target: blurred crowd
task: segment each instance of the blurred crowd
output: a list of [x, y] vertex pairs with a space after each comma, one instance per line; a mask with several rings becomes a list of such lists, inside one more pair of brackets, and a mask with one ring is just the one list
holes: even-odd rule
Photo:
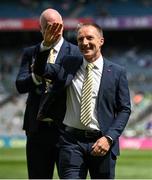
[[[76, 17], [74, 18], [83, 17], [94, 17], [98, 16], [103, 17], [107, 17], [112, 16], [110, 17], [119, 16], [125, 16], [129, 14], [131, 16], [136, 16], [151, 15], [152, 8], [152, 4], [151, 0], [95, 0], [97, 1], [89, 0], [55, 0], [49, 1], [51, 0], [19, 0], [21, 1], [16, 0], [10, 1], [12, 0], [5, 0], [0, 3], [0, 16], [3, 17], [9, 17], [14, 18], [21, 17], [19, 18], [34, 17], [38, 17], [40, 13], [41, 12], [46, 8], [51, 7], [57, 9], [62, 15], [63, 13], [63, 17]], [[10, 13], [5, 13], [8, 12]]]
[[[124, 47], [120, 45], [118, 46], [107, 46], [104, 54], [108, 59], [126, 67], [128, 74], [129, 86], [131, 91], [132, 107], [132, 114], [124, 135], [127, 136], [152, 136], [152, 114], [151, 116], [152, 108], [152, 71], [151, 72], [152, 64], [152, 53], [151, 48], [141, 47], [137, 42], [136, 45]], [[38, 17], [42, 10], [49, 7], [55, 8], [65, 17], [71, 18], [74, 17], [78, 18], [81, 17], [95, 17], [99, 16], [104, 17], [110, 17], [130, 15], [139, 16], [151, 15], [152, 9], [152, 0], [95, 0], [97, 1], [89, 0], [62, 0], [64, 1], [56, 0], [18, 0], [11, 1], [11, 0], [0, 1], [0, 18], [31, 18]], [[0, 128], [0, 135], [5, 134], [9, 135], [16, 134], [22, 134], [22, 122], [25, 105], [25, 99], [26, 95], [23, 95], [21, 99], [19, 94], [18, 94], [15, 87], [15, 81], [20, 63], [21, 52], [18, 47], [11, 47], [11, 41], [9, 46], [6, 49], [1, 41], [0, 58]], [[29, 37], [25, 35], [27, 40]], [[144, 38], [143, 41], [147, 41]], [[16, 38], [16, 36], [12, 41]], [[121, 36], [119, 40], [121, 40]]]
[[[150, 81], [152, 82], [152, 73], [151, 69], [152, 65], [152, 61], [151, 59], [152, 55], [150, 51], [146, 51], [141, 53], [138, 52], [136, 47], [132, 47], [132, 49], [123, 49], [119, 48], [119, 51], [114, 48], [110, 48], [106, 53], [107, 58], [120, 64], [126, 67], [128, 74], [129, 84], [131, 92], [132, 106], [132, 114], [124, 135], [127, 136], [143, 136], [145, 135], [152, 136], [151, 130], [151, 126], [152, 94], [151, 96], [152, 88], [152, 83], [148, 83]], [[20, 62], [21, 52], [16, 49], [10, 49], [9, 52], [5, 50], [1, 50], [0, 55], [0, 112], [1, 116], [0, 121], [0, 135], [3, 134], [22, 134], [22, 122], [25, 105], [25, 99], [26, 95], [22, 95], [22, 99], [19, 94], [18, 94], [15, 87], [15, 81], [19, 66]], [[143, 84], [140, 86], [141, 82]], [[5, 112], [9, 112], [8, 114]]]

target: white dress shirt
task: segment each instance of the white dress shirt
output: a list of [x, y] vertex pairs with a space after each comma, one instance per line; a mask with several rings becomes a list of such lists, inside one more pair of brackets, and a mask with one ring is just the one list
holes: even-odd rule
[[[40, 46], [40, 50], [41, 52], [49, 49], [52, 48], [55, 50], [53, 56], [54, 54], [54, 63], [56, 61], [58, 54], [62, 45], [64, 40], [62, 36], [61, 38], [57, 44], [54, 45], [56, 46], [51, 47], [53, 46], [47, 47], [43, 45], [43, 40]], [[38, 81], [35, 76], [33, 72], [32, 74], [32, 78], [34, 83], [37, 85], [41, 84], [43, 82]], [[48, 63], [48, 60], [47, 61]]]
[[103, 59], [101, 55], [93, 64], [95, 65], [92, 71], [93, 71], [93, 87], [92, 106], [92, 117], [91, 122], [87, 127], [83, 125], [80, 121], [80, 109], [81, 103], [81, 92], [84, 79], [84, 75], [86, 70], [86, 67], [88, 63], [85, 59], [83, 59], [83, 63], [73, 79], [71, 84], [67, 89], [67, 108], [65, 116], [63, 123], [68, 126], [75, 128], [81, 129], [83, 130], [87, 129], [91, 129], [100, 130], [99, 125], [97, 118], [97, 108], [96, 106], [100, 83], [102, 75], [103, 67]]

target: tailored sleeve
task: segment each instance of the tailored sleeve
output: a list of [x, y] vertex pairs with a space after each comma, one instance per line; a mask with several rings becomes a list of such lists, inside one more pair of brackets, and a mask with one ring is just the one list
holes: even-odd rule
[[32, 70], [31, 66], [33, 62], [32, 50], [30, 48], [26, 48], [25, 50], [24, 48], [23, 54], [21, 58], [21, 63], [19, 69], [19, 71], [16, 78], [16, 87], [19, 93], [26, 93], [37, 90], [37, 88], [41, 88], [42, 84], [37, 84], [33, 81], [32, 74]]
[[107, 136], [111, 137], [113, 141], [119, 138], [123, 131], [126, 126], [127, 122], [128, 122], [131, 111], [130, 95], [129, 91], [127, 78], [126, 76], [126, 72], [124, 68], [122, 68], [119, 78], [119, 81], [117, 87], [116, 96], [117, 114], [116, 118], [113, 122], [109, 128], [107, 134], [106, 132], [106, 136]]

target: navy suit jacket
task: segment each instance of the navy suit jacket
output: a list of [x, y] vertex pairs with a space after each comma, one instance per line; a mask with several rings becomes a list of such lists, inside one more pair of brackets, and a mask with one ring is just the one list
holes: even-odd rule
[[[112, 137], [113, 141], [112, 148], [111, 146], [113, 154], [118, 156], [119, 152], [119, 138], [123, 131], [126, 125], [129, 118], [131, 112], [130, 97], [128, 86], [128, 81], [127, 81], [125, 69], [123, 67], [113, 63], [109, 61], [104, 58], [103, 73], [101, 79], [98, 96], [97, 103], [97, 116], [100, 127], [100, 129], [103, 135], [106, 135]], [[54, 68], [50, 69], [50, 79], [52, 75], [52, 80], [57, 73], [57, 78], [52, 89], [52, 92], [59, 92], [61, 93], [63, 89], [66, 89], [71, 83], [76, 73], [82, 64], [84, 58], [80, 57], [76, 57], [68, 56], [63, 59], [63, 63], [60, 68], [60, 71], [58, 67], [57, 67], [55, 72]], [[53, 99], [51, 93], [50, 94], [50, 100], [48, 97], [48, 100], [46, 104], [50, 103], [50, 107], [51, 105], [51, 99]], [[46, 113], [45, 111], [44, 113], [44, 108], [41, 108], [41, 110], [40, 114]]]
[[[39, 56], [43, 59], [47, 59], [47, 58], [49, 54], [49, 50], [41, 53], [39, 50], [40, 50], [40, 44], [37, 44], [37, 45], [27, 48], [24, 49], [24, 52], [22, 58], [20, 67], [19, 72], [16, 79], [16, 87], [19, 93], [28, 93], [28, 95], [24, 117], [23, 129], [27, 131], [28, 132], [33, 132], [37, 131], [39, 122], [36, 120], [39, 107], [40, 103], [41, 98], [42, 100], [42, 95], [44, 92], [45, 88], [45, 84], [36, 85], [33, 81], [31, 74], [32, 73], [31, 68], [31, 66], [36, 60]], [[56, 63], [61, 63], [64, 56], [67, 55], [76, 55], [80, 53], [78, 47], [64, 40], [56, 60]], [[54, 104], [54, 112], [56, 112], [55, 108], [57, 108], [58, 104]], [[63, 114], [64, 112], [66, 110], [63, 110]]]

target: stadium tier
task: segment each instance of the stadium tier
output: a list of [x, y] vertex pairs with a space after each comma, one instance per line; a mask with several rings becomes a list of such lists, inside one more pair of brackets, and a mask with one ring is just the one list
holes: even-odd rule
[[[110, 60], [122, 65], [126, 67], [130, 90], [131, 90], [132, 106], [132, 113], [129, 124], [124, 133], [124, 136], [132, 137], [133, 136], [152, 136], [151, 126], [148, 126], [152, 119], [151, 111], [152, 103], [152, 98], [151, 94], [152, 90], [152, 50], [151, 46], [152, 38], [151, 34], [152, 24], [152, 0], [72, 0], [51, 0], [1, 0], [0, 5], [0, 81], [0, 135], [23, 135], [22, 126], [22, 122], [25, 105], [25, 100], [26, 94], [22, 99], [16, 91], [14, 83], [20, 62], [20, 58], [23, 48], [27, 46], [32, 45], [42, 40], [39, 30], [39, 22], [38, 18], [41, 12], [46, 8], [51, 7], [57, 9], [64, 17], [65, 30], [64, 37], [75, 44], [76, 42], [75, 34], [73, 30], [77, 27], [78, 23], [89, 22], [96, 22], [103, 27], [105, 39], [105, 43], [103, 51], [105, 56]], [[11, 112], [6, 116], [6, 112]], [[147, 134], [147, 126], [149, 128]]]
[[57, 0], [12, 0], [14, 1], [8, 0], [1, 0], [0, 5], [0, 17], [3, 18], [17, 18], [38, 17], [41, 12], [46, 8], [51, 7], [56, 9], [65, 17], [92, 17], [101, 16], [105, 17], [110, 16], [114, 17], [121, 16], [144, 16], [151, 15], [152, 11], [152, 4], [151, 0], [61, 0], [63, 1]]

